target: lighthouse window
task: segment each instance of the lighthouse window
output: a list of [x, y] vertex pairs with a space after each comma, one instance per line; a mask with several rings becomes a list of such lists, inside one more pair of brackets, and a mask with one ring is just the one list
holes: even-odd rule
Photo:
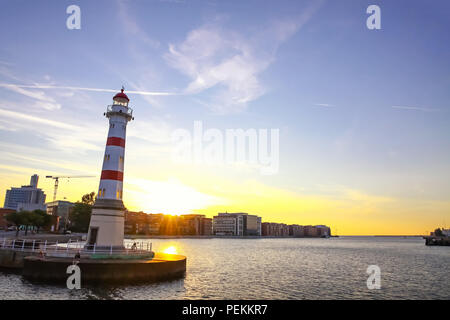
[[105, 161], [109, 161], [110, 157], [109, 153], [108, 155], [105, 155]]
[[124, 159], [123, 156], [120, 156], [119, 158], [119, 162], [122, 163]]
[[122, 195], [121, 193], [123, 193], [119, 190], [117, 190], [117, 194], [116, 197], [117, 199], [121, 199]]

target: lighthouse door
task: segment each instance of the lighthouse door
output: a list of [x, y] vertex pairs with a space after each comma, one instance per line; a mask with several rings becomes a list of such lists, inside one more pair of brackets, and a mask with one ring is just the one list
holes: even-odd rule
[[91, 247], [95, 245], [97, 241], [98, 229], [98, 227], [91, 227], [90, 230], [90, 235], [88, 243], [89, 247]]

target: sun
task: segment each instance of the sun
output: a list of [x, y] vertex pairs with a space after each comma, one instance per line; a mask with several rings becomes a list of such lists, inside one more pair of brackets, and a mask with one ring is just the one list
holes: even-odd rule
[[170, 246], [168, 247], [162, 251], [164, 252], [162, 253], [171, 254], [177, 254], [177, 248], [174, 246]]

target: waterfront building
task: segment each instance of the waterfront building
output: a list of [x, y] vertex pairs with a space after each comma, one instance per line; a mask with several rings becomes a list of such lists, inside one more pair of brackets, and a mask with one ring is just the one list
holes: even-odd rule
[[74, 204], [74, 203], [68, 201], [56, 200], [58, 201], [48, 202], [46, 205], [46, 210], [48, 214], [59, 218], [58, 223], [54, 231], [62, 230], [66, 230], [70, 224], [70, 214], [73, 208]]
[[239, 236], [243, 236], [243, 214], [238, 214], [218, 213], [218, 215], [213, 217], [213, 235]]
[[31, 211], [38, 209], [46, 211], [45, 204], [45, 200], [46, 196], [44, 192], [38, 187], [38, 182], [39, 176], [35, 174], [36, 175], [31, 176], [30, 183], [29, 185], [24, 185], [19, 188], [13, 187], [6, 191], [4, 203], [4, 208], [10, 209], [18, 211], [22, 210]]
[[87, 246], [108, 247], [112, 246], [119, 249], [123, 248], [124, 232], [124, 216], [125, 208], [122, 200], [123, 196], [124, 163], [126, 134], [126, 129], [128, 122], [134, 119], [132, 115], [132, 110], [129, 106], [129, 99], [122, 88], [121, 92], [116, 94], [113, 98], [113, 104], [107, 107], [107, 111], [103, 114], [109, 119], [109, 129], [106, 144], [98, 192], [93, 206], [87, 241]]
[[314, 227], [319, 230], [317, 232], [319, 237], [329, 237], [331, 236], [331, 232], [330, 228], [324, 225], [318, 225]]
[[247, 213], [218, 213], [218, 215], [213, 218], [213, 234], [218, 235], [245, 236], [261, 236], [261, 218], [255, 215], [250, 215]]
[[304, 227], [300, 225], [295, 224], [293, 225], [289, 225], [289, 236], [296, 237], [303, 237], [304, 235]]
[[156, 214], [141, 212], [143, 211], [138, 212], [126, 211], [125, 216], [124, 233], [129, 234], [153, 235], [157, 235], [161, 234], [161, 226], [163, 225], [164, 215], [161, 213]]
[[319, 230], [315, 227], [311, 225], [306, 225], [308, 226], [304, 226], [304, 233], [305, 237], [318, 237], [319, 235]]
[[194, 214], [184, 214], [186, 215], [181, 215], [179, 220], [178, 227], [178, 234], [185, 235], [201, 235], [201, 231], [202, 219], [206, 217], [204, 215]]
[[269, 236], [282, 237], [289, 236], [289, 226], [285, 224], [281, 223], [272, 223], [266, 222], [268, 223], [262, 223], [262, 235], [265, 236]]
[[201, 218], [201, 225], [200, 234], [205, 236], [209, 236], [212, 235], [212, 218]]

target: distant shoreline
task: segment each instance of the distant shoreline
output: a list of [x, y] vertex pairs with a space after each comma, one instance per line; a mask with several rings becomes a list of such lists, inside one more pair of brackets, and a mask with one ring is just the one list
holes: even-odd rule
[[[125, 239], [325, 239], [327, 238], [315, 237], [309, 237], [279, 236], [217, 236], [213, 235], [209, 236], [195, 235], [136, 235], [125, 235]], [[327, 239], [345, 237], [379, 237], [402, 238], [411, 238], [424, 237], [421, 235], [365, 235], [345, 235], [341, 236], [332, 236]]]

